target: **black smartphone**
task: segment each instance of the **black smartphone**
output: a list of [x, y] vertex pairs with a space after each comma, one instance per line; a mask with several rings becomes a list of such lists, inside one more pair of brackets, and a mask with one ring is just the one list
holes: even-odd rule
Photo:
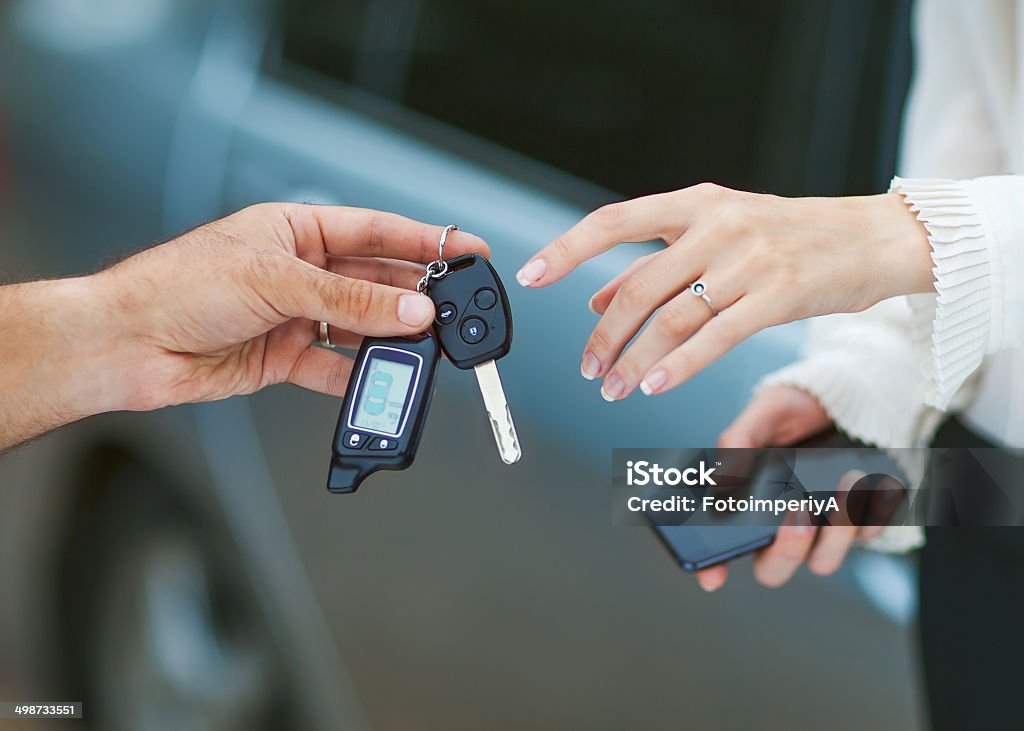
[[[847, 471], [857, 469], [869, 474], [881, 474], [895, 477], [903, 486], [907, 483], [901, 469], [881, 450], [867, 447], [833, 430], [820, 434], [792, 447], [800, 449], [798, 465], [794, 470], [793, 462], [785, 459], [759, 458], [751, 464], [743, 483], [752, 497], [780, 497], [780, 486], [797, 474], [801, 485], [814, 490], [834, 490], [840, 479]], [[779, 516], [775, 525], [765, 524], [765, 516], [755, 516], [747, 511], [728, 514], [701, 515], [682, 524], [659, 524], [648, 515], [649, 522], [659, 540], [682, 567], [689, 571], [697, 571], [750, 553], [770, 545], [784, 516]]]

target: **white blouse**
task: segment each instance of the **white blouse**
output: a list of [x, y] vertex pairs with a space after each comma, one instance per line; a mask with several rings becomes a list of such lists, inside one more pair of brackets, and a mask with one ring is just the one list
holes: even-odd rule
[[[759, 387], [782, 383], [798, 386], [814, 394], [842, 429], [855, 438], [883, 447], [927, 446], [946, 411], [957, 411], [969, 425], [1001, 445], [1024, 448], [1024, 226], [1024, 0], [919, 0], [915, 12], [915, 74], [905, 118], [901, 173], [892, 184], [927, 228], [932, 248], [936, 293], [885, 301], [862, 313], [832, 316], [812, 321], [803, 359], [766, 377]], [[889, 529], [880, 548], [909, 548], [922, 540], [919, 530]]]

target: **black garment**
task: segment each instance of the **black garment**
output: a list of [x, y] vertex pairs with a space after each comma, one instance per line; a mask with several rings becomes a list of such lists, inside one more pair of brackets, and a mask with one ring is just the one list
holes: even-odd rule
[[[920, 554], [919, 587], [920, 608], [919, 625], [923, 670], [931, 728], [935, 731], [1024, 729], [1024, 527], [975, 527], [963, 526], [926, 529], [927, 542]], [[994, 446], [953, 419], [941, 428], [933, 444], [938, 447], [989, 447]]]

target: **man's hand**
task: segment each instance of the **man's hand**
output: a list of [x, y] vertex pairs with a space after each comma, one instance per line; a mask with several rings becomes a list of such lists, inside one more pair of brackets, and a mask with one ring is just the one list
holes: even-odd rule
[[[343, 394], [353, 364], [347, 356], [314, 346], [318, 319], [331, 324], [331, 342], [356, 347], [363, 335], [408, 335], [428, 329], [435, 313], [430, 299], [413, 291], [426, 263], [436, 258], [440, 229], [395, 215], [358, 209], [290, 204], [261, 204], [196, 229], [168, 243], [149, 249], [93, 276], [0, 288], [0, 319], [4, 324], [0, 355], [6, 370], [0, 377], [0, 449], [83, 416], [114, 410], [149, 410], [172, 404], [220, 399], [287, 381], [335, 396]], [[445, 255], [490, 254], [485, 242], [470, 234], [456, 232], [448, 239]]]

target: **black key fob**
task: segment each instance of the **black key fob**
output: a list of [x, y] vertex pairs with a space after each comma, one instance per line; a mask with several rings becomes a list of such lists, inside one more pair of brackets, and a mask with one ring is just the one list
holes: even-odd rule
[[367, 476], [379, 470], [402, 470], [410, 466], [414, 459], [433, 394], [437, 362], [440, 355], [436, 339], [428, 334], [415, 338], [366, 338], [358, 352], [343, 403], [333, 443], [333, 453], [327, 484], [331, 493], [353, 493]]
[[440, 344], [449, 360], [459, 369], [468, 369], [491, 360], [498, 360], [510, 351], [512, 339], [512, 318], [507, 296], [501, 281], [491, 265], [484, 257], [476, 254], [466, 254], [447, 261], [448, 270], [444, 276], [430, 281], [427, 293], [435, 304], [436, 312], [435, 327]]

